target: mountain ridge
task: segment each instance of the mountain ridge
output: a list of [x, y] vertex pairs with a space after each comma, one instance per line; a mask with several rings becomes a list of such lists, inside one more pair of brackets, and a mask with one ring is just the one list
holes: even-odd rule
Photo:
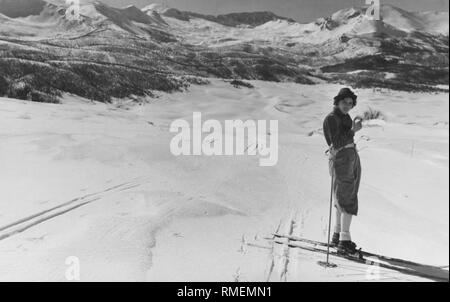
[[[43, 10], [36, 15], [36, 9], [27, 16], [22, 15], [11, 18], [1, 13], [11, 14], [11, 0], [0, 0], [0, 91], [0, 95], [27, 99], [35, 95], [49, 95], [51, 100], [66, 92], [105, 102], [133, 95], [153, 95], [155, 91], [177, 91], [192, 83], [203, 83], [190, 77], [297, 82], [303, 84], [313, 84], [324, 81], [360, 87], [380, 87], [403, 90], [426, 91], [439, 90], [437, 85], [448, 85], [448, 26], [444, 26], [449, 14], [429, 13], [406, 13], [392, 6], [383, 6], [383, 11], [389, 11], [381, 21], [374, 21], [365, 16], [365, 8], [347, 8], [311, 23], [303, 24], [267, 12], [229, 14], [224, 17], [187, 13], [187, 19], [167, 16], [171, 8], [154, 5], [141, 10], [134, 6], [115, 8], [98, 1], [81, 3], [80, 20], [70, 20], [65, 15], [65, 8], [56, 0], [46, 1]], [[44, 0], [33, 0], [38, 4]]]
[[214, 15], [197, 13], [197, 12], [179, 10], [160, 3], [154, 3], [141, 8], [145, 12], [156, 12], [163, 16], [175, 18], [184, 21], [189, 21], [194, 18], [203, 19], [221, 24], [225, 26], [229, 26], [231, 27], [241, 25], [257, 26], [275, 20], [287, 20], [291, 22], [296, 22], [292, 19], [280, 16], [270, 11], [239, 12], [234, 12], [223, 14]]

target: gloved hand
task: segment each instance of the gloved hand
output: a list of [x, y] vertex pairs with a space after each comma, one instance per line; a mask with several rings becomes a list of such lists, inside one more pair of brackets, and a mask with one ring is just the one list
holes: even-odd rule
[[355, 117], [354, 121], [353, 119], [353, 124], [352, 131], [356, 133], [356, 132], [360, 131], [363, 127], [362, 123], [363, 119], [362, 118], [358, 116], [359, 117]]
[[329, 157], [329, 160], [334, 161], [334, 159], [335, 159], [338, 152], [337, 151], [333, 146], [331, 146], [328, 153]]

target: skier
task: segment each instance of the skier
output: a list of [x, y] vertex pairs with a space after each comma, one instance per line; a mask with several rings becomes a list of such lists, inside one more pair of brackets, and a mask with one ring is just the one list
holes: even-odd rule
[[352, 217], [358, 215], [358, 193], [361, 176], [361, 166], [359, 157], [354, 140], [355, 133], [362, 129], [362, 118], [356, 117], [353, 121], [348, 113], [357, 105], [357, 96], [348, 88], [343, 88], [334, 99], [334, 110], [324, 119], [324, 135], [329, 148], [330, 161], [329, 162], [330, 170], [333, 180], [332, 188], [335, 202], [336, 214], [334, 233], [331, 245], [337, 247], [339, 253], [346, 254], [352, 254], [356, 253], [356, 244], [352, 241], [350, 233], [350, 226], [352, 221]]

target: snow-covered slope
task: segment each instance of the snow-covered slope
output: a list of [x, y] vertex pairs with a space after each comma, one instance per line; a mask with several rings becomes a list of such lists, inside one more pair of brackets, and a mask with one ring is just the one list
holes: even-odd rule
[[[38, 1], [27, 10], [23, 1], [0, 0], [0, 122], [0, 157], [2, 164], [0, 171], [0, 280], [64, 280], [65, 260], [70, 256], [79, 257], [82, 266], [81, 281], [117, 280], [126, 281], [363, 281], [368, 267], [334, 259], [342, 267], [333, 271], [325, 271], [316, 265], [317, 255], [292, 249], [285, 245], [275, 247], [265, 239], [275, 231], [325, 241], [328, 207], [329, 178], [321, 128], [321, 120], [331, 108], [331, 99], [342, 85], [324, 83], [330, 81], [377, 89], [358, 89], [359, 105], [354, 114], [362, 113], [370, 107], [381, 110], [386, 119], [368, 122], [357, 138], [364, 169], [361, 191], [361, 213], [353, 225], [354, 240], [366, 250], [434, 265], [448, 265], [449, 244], [448, 63], [448, 32], [448, 13], [408, 13], [390, 6], [383, 7], [384, 21], [370, 21], [360, 8], [345, 9], [311, 23], [303, 24], [279, 18], [266, 22], [269, 15], [245, 14], [223, 17], [194, 14], [154, 5], [141, 11], [135, 7], [114, 8], [99, 2], [82, 2], [80, 21], [67, 20], [62, 0]], [[274, 119], [280, 122], [279, 164], [271, 168], [260, 168], [255, 157], [174, 157], [167, 150], [173, 136], [167, 129], [176, 118], [191, 119], [193, 111], [201, 111], [205, 119]], [[252, 82], [254, 89], [235, 89], [227, 82], [216, 78], [265, 79]], [[423, 280], [383, 269], [382, 277], [388, 280]], [[411, 93], [378, 89], [380, 87], [407, 90], [447, 90], [439, 93]], [[55, 100], [60, 95], [64, 104], [54, 105], [29, 102], [22, 100]], [[207, 83], [198, 77], [214, 77], [209, 85], [187, 87], [193, 83]], [[131, 106], [137, 99], [142, 106]]]
[[[236, 89], [226, 82], [214, 79], [210, 86], [194, 86], [187, 92], [163, 95], [144, 106], [129, 106], [126, 100], [112, 104], [94, 103], [67, 95], [62, 105], [43, 104], [0, 98], [0, 157], [2, 161], [0, 172], [0, 281], [65, 281], [65, 262], [69, 256], [79, 257], [82, 281], [377, 281], [365, 265], [354, 264], [332, 257], [332, 262], [339, 264], [337, 269], [325, 270], [315, 263], [325, 256], [290, 248], [286, 244], [273, 247], [267, 239], [274, 231], [325, 241], [328, 215], [329, 187], [328, 158], [324, 156], [325, 142], [320, 130], [324, 115], [331, 110], [333, 97], [341, 86], [328, 84], [313, 86], [286, 83], [252, 82], [254, 89]], [[357, 91], [361, 101], [353, 114], [361, 114], [370, 107], [382, 111], [387, 119], [369, 122], [357, 136], [364, 172], [360, 192], [360, 214], [353, 222], [353, 239], [365, 250], [433, 265], [449, 265], [449, 137], [448, 94], [421, 94], [363, 89]], [[191, 121], [193, 111], [202, 111], [204, 121], [211, 118], [221, 120], [248, 119], [279, 120], [279, 162], [274, 168], [259, 167], [257, 156], [224, 157], [192, 156], [175, 158], [169, 151], [170, 140], [176, 135], [168, 131], [170, 123], [179, 117]], [[419, 278], [380, 268], [378, 277], [385, 281], [424, 281]], [[4, 229], [5, 226], [67, 202], [66, 206]]]

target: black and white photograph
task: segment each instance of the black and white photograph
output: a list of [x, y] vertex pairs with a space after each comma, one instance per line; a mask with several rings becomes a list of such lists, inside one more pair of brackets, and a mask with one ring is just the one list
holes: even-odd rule
[[[91, 283], [108, 282], [181, 284], [167, 296], [207, 299], [221, 297], [276, 296], [275, 284], [294, 283], [449, 282], [449, 1], [443, 0], [0, 0], [0, 283], [25, 282]], [[230, 286], [219, 289], [188, 287], [198, 282], [221, 284], [254, 284], [248, 287]]]

